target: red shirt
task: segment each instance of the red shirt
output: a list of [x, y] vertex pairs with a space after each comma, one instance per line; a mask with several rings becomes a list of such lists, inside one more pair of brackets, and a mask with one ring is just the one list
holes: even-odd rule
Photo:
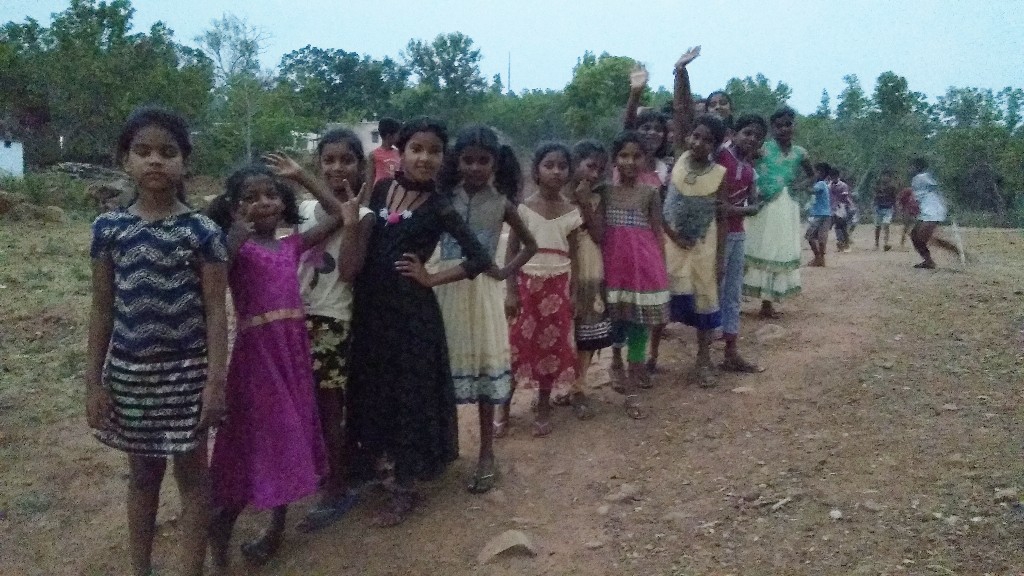
[[899, 208], [902, 214], [909, 216], [917, 216], [919, 213], [919, 206], [911, 187], [906, 187], [900, 193], [898, 199]]
[[[756, 172], [750, 164], [737, 156], [730, 146], [724, 146], [719, 149], [715, 161], [727, 169], [724, 180], [726, 186], [727, 200], [730, 205], [738, 207], [745, 206], [751, 198], [755, 189]], [[745, 217], [739, 214], [725, 217], [727, 232], [744, 232], [743, 221]]]
[[380, 147], [371, 152], [370, 156], [374, 164], [374, 172], [375, 178], [374, 185], [385, 179], [393, 179], [400, 163], [400, 156], [398, 151], [394, 147], [387, 149]]

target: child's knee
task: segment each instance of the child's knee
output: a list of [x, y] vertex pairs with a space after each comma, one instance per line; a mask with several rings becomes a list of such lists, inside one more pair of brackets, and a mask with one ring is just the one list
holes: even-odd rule
[[166, 468], [166, 460], [161, 458], [155, 458], [136, 456], [130, 456], [129, 465], [129, 485], [132, 490], [148, 492], [158, 492], [160, 488]]

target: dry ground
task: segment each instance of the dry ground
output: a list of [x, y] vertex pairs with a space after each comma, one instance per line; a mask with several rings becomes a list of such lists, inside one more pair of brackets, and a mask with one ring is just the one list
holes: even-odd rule
[[[463, 456], [440, 481], [425, 487], [426, 503], [404, 526], [386, 530], [371, 528], [365, 505], [336, 525], [309, 537], [290, 532], [280, 556], [261, 571], [239, 564], [236, 574], [640, 574], [663, 575], [734, 574], [1024, 574], [1024, 518], [1011, 491], [1021, 483], [1021, 386], [1024, 382], [1021, 330], [1024, 319], [1024, 238], [1018, 230], [967, 230], [965, 239], [979, 260], [965, 269], [942, 255], [938, 272], [912, 270], [916, 259], [906, 250], [830, 255], [828, 269], [804, 269], [804, 294], [782, 306], [785, 317], [770, 324], [745, 314], [742, 343], [747, 353], [770, 368], [760, 376], [723, 376], [717, 389], [703, 390], [681, 383], [692, 360], [694, 336], [682, 327], [672, 327], [656, 388], [644, 394], [653, 416], [639, 423], [624, 418], [603, 368], [594, 369], [598, 416], [582, 423], [559, 409], [552, 437], [531, 438], [528, 398], [517, 397], [512, 434], [496, 446], [504, 473], [497, 490], [484, 497], [470, 496], [463, 487], [476, 459], [475, 411], [463, 408]], [[50, 227], [0, 221], [0, 574], [127, 574], [123, 457], [91, 440], [82, 418], [81, 385], [88, 300], [87, 223]], [[528, 532], [539, 550], [537, 557], [508, 557], [480, 567], [475, 557], [490, 538], [511, 527]], [[167, 480], [156, 554], [161, 574], [174, 574], [176, 495]], [[244, 516], [238, 540], [255, 535], [263, 516]], [[626, 482], [639, 491], [621, 503], [606, 500]], [[867, 246], [869, 229], [857, 233], [860, 246]]]

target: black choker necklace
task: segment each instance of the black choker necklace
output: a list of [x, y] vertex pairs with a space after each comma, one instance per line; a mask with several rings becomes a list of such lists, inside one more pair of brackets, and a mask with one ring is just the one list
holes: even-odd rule
[[436, 185], [435, 180], [421, 181], [415, 181], [408, 179], [403, 171], [398, 171], [395, 176], [395, 181], [405, 190], [413, 192], [422, 192], [431, 193], [435, 191]]

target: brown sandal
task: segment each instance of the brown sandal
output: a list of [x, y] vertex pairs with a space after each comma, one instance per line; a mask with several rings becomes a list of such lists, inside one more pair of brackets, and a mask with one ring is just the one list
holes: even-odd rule
[[736, 354], [731, 356], [726, 356], [720, 366], [721, 369], [728, 372], [749, 373], [761, 373], [767, 370], [763, 367], [749, 362]]
[[647, 418], [648, 414], [642, 405], [639, 400], [639, 396], [635, 394], [626, 395], [624, 403], [624, 408], [627, 416], [635, 420], [641, 420]]

